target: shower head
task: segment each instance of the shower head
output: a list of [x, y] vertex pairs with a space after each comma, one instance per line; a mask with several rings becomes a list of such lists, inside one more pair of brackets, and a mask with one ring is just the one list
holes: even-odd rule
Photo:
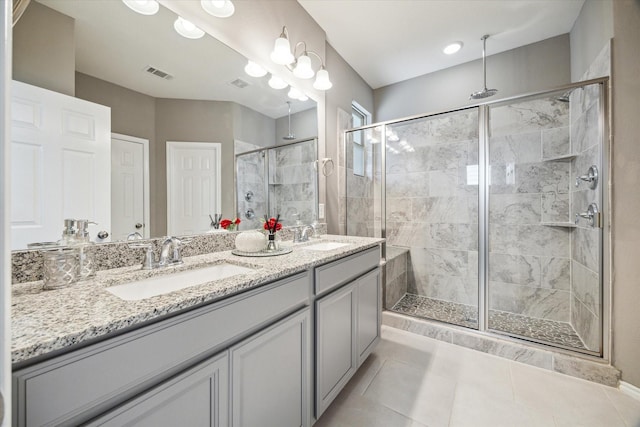
[[483, 72], [484, 86], [483, 90], [472, 93], [469, 98], [470, 100], [475, 99], [481, 99], [489, 97], [494, 95], [499, 91], [496, 89], [487, 89], [486, 80], [486, 39], [489, 38], [489, 35], [484, 35], [481, 39], [483, 42], [483, 50], [482, 54], [483, 64]]
[[287, 100], [288, 108], [288, 134], [282, 138], [284, 139], [282, 140], [293, 140], [295, 139], [295, 135], [291, 133], [291, 102]]
[[570, 95], [572, 91], [573, 90], [570, 90], [563, 93], [563, 94], [555, 98], [555, 100], [562, 102], [569, 103], [570, 101]]

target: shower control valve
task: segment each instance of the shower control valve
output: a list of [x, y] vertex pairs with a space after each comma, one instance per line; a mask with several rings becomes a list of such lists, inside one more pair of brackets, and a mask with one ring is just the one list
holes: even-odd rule
[[596, 189], [598, 182], [598, 170], [596, 164], [589, 167], [586, 175], [583, 175], [576, 177], [576, 187], [578, 187], [581, 181], [587, 182], [590, 189]]
[[598, 228], [600, 227], [600, 213], [598, 210], [596, 203], [591, 203], [588, 207], [586, 212], [580, 213], [576, 213], [575, 218], [575, 224], [578, 224], [580, 218], [585, 218], [588, 222], [591, 227]]

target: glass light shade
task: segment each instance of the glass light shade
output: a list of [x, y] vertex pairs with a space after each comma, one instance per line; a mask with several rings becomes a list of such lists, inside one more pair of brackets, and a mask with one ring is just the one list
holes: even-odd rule
[[275, 42], [274, 49], [271, 54], [271, 59], [274, 63], [282, 65], [287, 65], [292, 63], [295, 59], [291, 51], [290, 44], [288, 39], [284, 37], [278, 37]]
[[244, 69], [244, 70], [249, 76], [256, 77], [262, 77], [266, 75], [267, 71], [259, 65], [254, 62], [250, 60], [249, 60], [247, 64]]
[[308, 96], [303, 93], [298, 97], [298, 100], [304, 102], [308, 100], [309, 99]]
[[174, 29], [182, 36], [186, 38], [193, 39], [198, 39], [204, 36], [204, 31], [199, 28], [189, 21], [179, 16], [174, 23]]
[[315, 74], [311, 66], [311, 62], [310, 57], [304, 54], [298, 57], [296, 65], [293, 71], [293, 73], [297, 78], [306, 79], [312, 78]]
[[318, 71], [315, 82], [314, 81], [313, 87], [318, 90], [329, 90], [332, 86], [332, 82], [330, 81], [328, 71], [323, 68]]
[[204, 10], [211, 15], [217, 17], [222, 18], [226, 18], [232, 16], [235, 10], [233, 3], [229, 0], [201, 0], [201, 5]]
[[288, 93], [288, 97], [296, 100], [300, 98], [303, 94], [297, 89], [293, 87], [291, 87]]
[[272, 75], [268, 82], [269, 86], [277, 90], [286, 88], [288, 85], [285, 81], [280, 78], [276, 76]]
[[136, 12], [145, 15], [153, 15], [158, 12], [159, 8], [159, 3], [155, 0], [123, 0], [123, 3], [131, 9]]
[[449, 55], [453, 54], [457, 52], [462, 48], [463, 44], [462, 42], [455, 42], [446, 46], [443, 50], [445, 54]]

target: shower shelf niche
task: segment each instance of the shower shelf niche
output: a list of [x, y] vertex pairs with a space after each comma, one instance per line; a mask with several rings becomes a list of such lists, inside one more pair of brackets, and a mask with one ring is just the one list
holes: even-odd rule
[[540, 224], [544, 226], [557, 227], [576, 228], [576, 224], [575, 224], [571, 222], [543, 222]]
[[566, 161], [570, 161], [576, 158], [578, 154], [568, 154], [564, 155], [550, 158], [543, 158], [542, 161], [545, 162], [551, 162]]

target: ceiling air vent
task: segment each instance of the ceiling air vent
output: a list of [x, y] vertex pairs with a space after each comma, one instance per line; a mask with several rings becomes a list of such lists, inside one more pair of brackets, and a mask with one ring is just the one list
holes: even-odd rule
[[239, 78], [236, 79], [230, 82], [230, 84], [239, 88], [242, 89], [250, 85], [249, 84], [249, 83]]
[[156, 76], [167, 80], [170, 80], [174, 77], [168, 73], [151, 66], [146, 66], [144, 69], [146, 72]]

